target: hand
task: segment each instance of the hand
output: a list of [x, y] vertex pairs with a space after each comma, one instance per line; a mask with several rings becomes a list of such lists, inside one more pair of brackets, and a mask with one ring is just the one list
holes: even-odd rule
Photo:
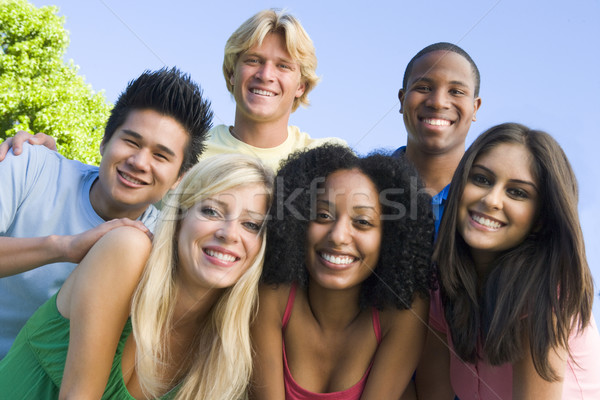
[[125, 218], [111, 220], [96, 227], [76, 235], [64, 236], [59, 237], [62, 242], [62, 246], [64, 250], [65, 257], [65, 261], [79, 263], [97, 241], [108, 232], [116, 228], [124, 226], [131, 226], [136, 228], [147, 234], [151, 240], [153, 236], [149, 229], [140, 221]]
[[57, 151], [56, 143], [54, 138], [50, 136], [40, 132], [34, 135], [31, 134], [25, 131], [18, 131], [16, 135], [13, 137], [6, 138], [0, 145], [0, 161], [3, 160], [12, 146], [14, 155], [21, 155], [23, 143], [27, 142], [33, 145], [42, 145], [54, 151]]

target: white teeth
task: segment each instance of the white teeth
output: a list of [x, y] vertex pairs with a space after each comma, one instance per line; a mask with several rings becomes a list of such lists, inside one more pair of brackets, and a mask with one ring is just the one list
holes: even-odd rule
[[236, 261], [236, 257], [232, 256], [232, 255], [220, 253], [210, 249], [206, 249], [205, 251], [209, 256], [217, 258], [217, 259], [229, 262], [233, 262]]
[[120, 172], [120, 176], [124, 178], [126, 180], [132, 183], [140, 185], [144, 184], [144, 182], [138, 180], [122, 172]]
[[478, 223], [482, 225], [490, 228], [497, 229], [503, 226], [499, 223], [477, 215], [472, 215], [472, 219]]
[[441, 119], [424, 119], [424, 122], [430, 125], [437, 126], [447, 126], [451, 125], [451, 122], [447, 120]]
[[276, 95], [274, 93], [269, 91], [257, 89], [251, 89], [251, 92], [255, 94], [266, 96], [270, 96], [269, 97]]
[[333, 263], [333, 264], [346, 265], [351, 263], [354, 262], [355, 258], [354, 257], [346, 256], [335, 256], [328, 254], [324, 253], [320, 253], [321, 257], [327, 261]]

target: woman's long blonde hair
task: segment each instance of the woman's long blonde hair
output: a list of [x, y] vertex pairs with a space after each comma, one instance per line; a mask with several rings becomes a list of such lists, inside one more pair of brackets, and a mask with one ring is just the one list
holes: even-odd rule
[[216, 156], [201, 161], [188, 172], [176, 190], [166, 199], [154, 238], [152, 250], [144, 272], [133, 297], [131, 317], [136, 347], [136, 370], [141, 386], [147, 396], [158, 397], [174, 386], [179, 385], [176, 399], [218, 399], [229, 400], [243, 397], [252, 371], [252, 355], [249, 326], [256, 309], [258, 282], [261, 274], [265, 250], [264, 229], [259, 233], [263, 237], [261, 248], [253, 263], [234, 286], [227, 288], [213, 306], [207, 318], [207, 322], [190, 345], [190, 362], [185, 364], [189, 369], [175, 374], [181, 378], [179, 382], [165, 382], [161, 377], [169, 356], [168, 341], [177, 291], [174, 278], [177, 265], [176, 244], [179, 222], [190, 208], [206, 197], [241, 186], [257, 184], [264, 185], [269, 206], [272, 201], [273, 173], [258, 160], [249, 156], [230, 154]]

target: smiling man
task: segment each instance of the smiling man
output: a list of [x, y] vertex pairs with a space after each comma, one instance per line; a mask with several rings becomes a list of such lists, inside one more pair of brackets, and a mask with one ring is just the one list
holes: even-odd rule
[[447, 196], [451, 179], [464, 153], [466, 137], [472, 122], [476, 120], [476, 114], [482, 102], [479, 96], [480, 76], [478, 68], [470, 56], [461, 48], [451, 43], [441, 42], [425, 47], [412, 58], [406, 68], [403, 80], [403, 85], [398, 94], [407, 134], [407, 145], [396, 150], [394, 156], [398, 157], [404, 155], [414, 164], [433, 197], [434, 213], [436, 220], [436, 232], [443, 212], [444, 202]]
[[218, 154], [236, 152], [255, 156], [276, 170], [280, 161], [296, 150], [318, 146], [326, 142], [335, 142], [346, 145], [343, 140], [335, 138], [314, 139], [295, 126], [288, 126], [290, 115], [301, 105], [308, 106], [308, 94], [316, 85], [319, 79], [316, 74], [317, 59], [312, 41], [298, 20], [290, 14], [281, 11], [270, 9], [258, 13], [243, 23], [231, 36], [226, 43], [223, 70], [226, 85], [236, 102], [235, 122], [233, 126], [219, 125], [211, 130], [206, 150], [202, 156], [207, 157]]
[[99, 168], [67, 159], [42, 146], [24, 145], [20, 157], [10, 152], [0, 164], [0, 276], [6, 277], [0, 280], [0, 358], [4, 357], [22, 326], [40, 305], [57, 292], [66, 278], [95, 242], [108, 231], [122, 225], [133, 225], [144, 231], [153, 230], [158, 212], [152, 205], [179, 181], [183, 173], [193, 165], [202, 150], [212, 117], [209, 103], [203, 99], [201, 89], [186, 75], [174, 68], [145, 73], [130, 83], [117, 101], [108, 120], [100, 150], [103, 157]]

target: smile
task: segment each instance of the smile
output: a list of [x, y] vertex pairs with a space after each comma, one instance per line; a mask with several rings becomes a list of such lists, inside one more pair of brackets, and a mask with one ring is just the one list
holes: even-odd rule
[[265, 90], [259, 89], [250, 89], [250, 92], [257, 95], [265, 96], [270, 97], [275, 96], [275, 94], [276, 93]]
[[489, 219], [479, 215], [471, 213], [470, 215], [473, 220], [479, 224], [488, 228], [494, 229], [498, 229], [505, 225], [497, 221]]
[[346, 265], [350, 264], [355, 261], [356, 261], [356, 258], [351, 256], [337, 256], [321, 252], [317, 254], [322, 258], [330, 263], [337, 265]]
[[427, 124], [434, 126], [448, 126], [452, 125], [453, 122], [449, 120], [444, 119], [430, 118], [424, 118], [421, 120]]
[[126, 173], [121, 171], [117, 171], [120, 177], [121, 177], [125, 180], [136, 185], [146, 185], [146, 183], [137, 179], [130, 175]]
[[204, 252], [208, 255], [212, 257], [216, 258], [222, 261], [229, 262], [234, 262], [239, 259], [238, 258], [231, 255], [215, 251], [211, 249], [205, 249]]

